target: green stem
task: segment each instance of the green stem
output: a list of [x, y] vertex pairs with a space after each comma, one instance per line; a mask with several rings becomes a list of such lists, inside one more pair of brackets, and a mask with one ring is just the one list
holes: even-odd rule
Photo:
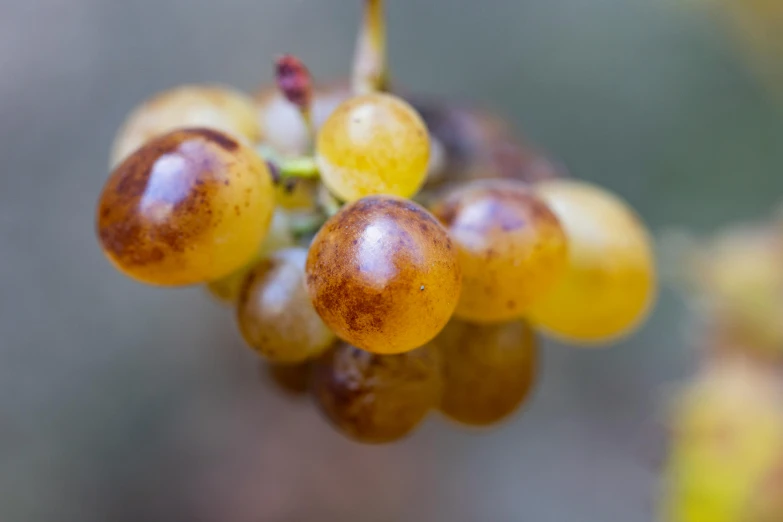
[[277, 164], [279, 169], [281, 179], [299, 178], [302, 179], [318, 179], [320, 175], [315, 159], [308, 156], [277, 160]]

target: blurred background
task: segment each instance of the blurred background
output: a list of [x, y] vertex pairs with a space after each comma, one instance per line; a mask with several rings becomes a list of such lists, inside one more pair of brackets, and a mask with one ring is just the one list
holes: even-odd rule
[[[360, 14], [359, 1], [297, 0], [0, 0], [0, 477], [0, 517], [4, 522], [95, 521], [131, 522], [388, 521], [652, 521], [665, 440], [661, 415], [669, 387], [691, 371], [694, 360], [687, 347], [681, 301], [665, 288], [653, 317], [639, 333], [605, 351], [578, 350], [547, 342], [539, 386], [524, 411], [498, 429], [487, 433], [456, 429], [435, 414], [410, 439], [385, 447], [360, 446], [335, 433], [309, 404], [279, 395], [259, 377], [255, 356], [243, 347], [230, 312], [209, 300], [202, 290], [157, 290], [121, 277], [103, 258], [94, 236], [94, 205], [107, 173], [108, 151], [115, 132], [128, 110], [155, 92], [187, 82], [225, 82], [250, 91], [271, 80], [273, 58], [284, 51], [298, 54], [321, 80], [348, 74]], [[565, 163], [574, 176], [600, 183], [628, 199], [656, 233], [675, 224], [702, 231], [767, 214], [783, 194], [783, 119], [774, 99], [719, 19], [697, 2], [630, 0], [388, 0], [390, 51], [394, 79], [414, 90], [481, 102], [509, 118], [522, 133]]]

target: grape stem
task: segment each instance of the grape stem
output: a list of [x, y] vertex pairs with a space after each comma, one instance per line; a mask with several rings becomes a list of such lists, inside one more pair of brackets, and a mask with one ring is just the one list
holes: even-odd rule
[[272, 148], [266, 145], [261, 145], [256, 149], [258, 154], [266, 161], [269, 166], [272, 177], [275, 184], [280, 184], [287, 180], [296, 179], [318, 179], [320, 175], [315, 159], [311, 156], [304, 156], [288, 158], [280, 157], [278, 153]]
[[313, 157], [306, 156], [298, 157], [280, 160], [277, 164], [279, 171], [280, 179], [283, 180], [294, 178], [305, 179], [317, 179], [320, 177], [317, 165]]
[[353, 70], [352, 87], [355, 94], [365, 94], [371, 92], [387, 90], [389, 79], [386, 51], [386, 27], [383, 0], [364, 0], [365, 5], [364, 12], [364, 18], [357, 42]]

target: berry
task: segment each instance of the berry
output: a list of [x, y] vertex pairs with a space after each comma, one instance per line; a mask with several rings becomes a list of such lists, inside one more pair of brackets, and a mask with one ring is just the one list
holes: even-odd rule
[[240, 330], [246, 342], [259, 353], [271, 361], [282, 363], [297, 363], [320, 354], [334, 342], [335, 336], [324, 324], [311, 304], [304, 282], [307, 251], [302, 248], [292, 248], [279, 251], [267, 259], [260, 261], [247, 275], [242, 286], [237, 304], [237, 319]]
[[314, 306], [327, 325], [342, 339], [360, 348], [377, 353], [400, 353], [422, 346], [434, 337], [448, 321], [458, 301], [461, 287], [461, 276], [456, 249], [446, 231], [430, 213], [412, 202], [389, 196], [372, 196], [346, 206], [326, 223], [313, 240], [307, 262], [307, 284]]
[[536, 339], [529, 325], [521, 321], [492, 325], [477, 325], [453, 319], [431, 344], [439, 350], [443, 372], [443, 396], [440, 408], [445, 415], [466, 425], [487, 426], [499, 422], [517, 410], [528, 395], [536, 377], [538, 361]]
[[401, 99], [387, 94], [373, 93], [352, 98], [344, 102], [334, 111], [321, 128], [317, 140], [317, 159], [323, 183], [340, 199], [351, 202], [370, 195], [385, 194], [407, 197], [413, 196], [425, 181], [429, 160], [429, 137], [426, 126], [416, 111]]
[[269, 228], [274, 205], [274, 194], [271, 178], [265, 163], [251, 150], [227, 135], [210, 129], [185, 129], [166, 134], [149, 142], [118, 166], [106, 182], [97, 207], [97, 231], [103, 251], [119, 270], [139, 281], [159, 285], [184, 285], [205, 282], [223, 277], [247, 263], [258, 250]]
[[566, 232], [569, 244], [568, 265], [564, 275], [550, 292], [531, 307], [529, 316], [532, 322], [551, 334], [571, 341], [589, 344], [611, 340], [629, 333], [640, 324], [651, 308], [655, 297], [655, 266], [650, 235], [643, 224], [627, 204], [614, 195], [598, 187], [582, 182], [561, 180], [546, 182], [538, 186], [537, 193], [557, 215]]
[[522, 317], [531, 304], [546, 294], [564, 271], [567, 254], [567, 247], [565, 235], [557, 218], [523, 183], [510, 180], [488, 180], [469, 183], [452, 192], [432, 207], [434, 215], [445, 225], [458, 248], [463, 277], [462, 293], [455, 313], [459, 318], [479, 322], [499, 322]]
[[705, 369], [679, 394], [670, 418], [672, 438], [670, 455], [665, 470], [666, 485], [663, 503], [664, 519], [681, 522], [770, 522], [781, 520], [783, 510], [780, 501], [783, 490], [780, 480], [783, 458], [783, 398], [780, 390], [779, 375], [738, 358], [729, 358]]
[[338, 430], [355, 440], [367, 443], [383, 443], [398, 440], [411, 432], [439, 402], [441, 389], [440, 370], [436, 351], [426, 347], [402, 354], [382, 355], [369, 353], [344, 343], [340, 343], [315, 362], [312, 379], [312, 390], [317, 404], [325, 415]]
[[203, 127], [219, 130], [248, 145], [254, 144], [260, 138], [260, 131], [256, 117], [253, 100], [248, 96], [229, 87], [188, 85], [165, 91], [144, 102], [129, 115], [114, 141], [111, 157], [111, 164], [113, 168], [148, 141], [161, 135], [180, 128]]

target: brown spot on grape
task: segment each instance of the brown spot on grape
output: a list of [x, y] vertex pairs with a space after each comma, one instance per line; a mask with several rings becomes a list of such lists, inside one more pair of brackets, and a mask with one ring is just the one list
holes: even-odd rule
[[216, 144], [228, 152], [233, 152], [237, 150], [240, 145], [235, 139], [221, 132], [207, 128], [199, 128], [197, 129], [189, 129], [187, 132], [192, 135], [196, 136], [200, 136], [211, 142]]

